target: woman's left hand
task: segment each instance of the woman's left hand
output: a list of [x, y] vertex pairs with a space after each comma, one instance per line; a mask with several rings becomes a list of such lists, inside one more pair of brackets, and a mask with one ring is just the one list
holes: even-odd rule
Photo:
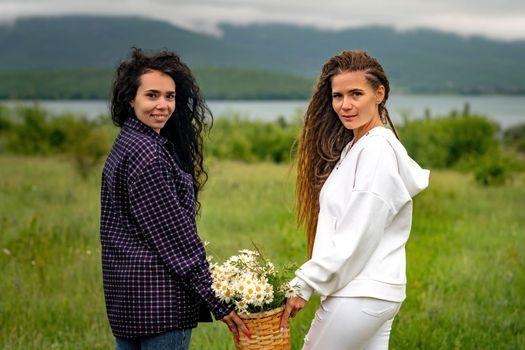
[[235, 311], [232, 311], [222, 319], [220, 320], [223, 321], [227, 325], [229, 329], [232, 333], [234, 337], [234, 340], [237, 344], [239, 341], [239, 330], [243, 332], [247, 337], [251, 339], [251, 335], [248, 329], [245, 324], [239, 316], [237, 315]]
[[286, 303], [285, 310], [281, 319], [280, 328], [281, 330], [288, 327], [289, 322], [289, 318], [293, 318], [300, 310], [304, 308], [306, 304], [306, 300], [305, 300], [300, 297], [297, 296], [295, 297], [288, 298]]

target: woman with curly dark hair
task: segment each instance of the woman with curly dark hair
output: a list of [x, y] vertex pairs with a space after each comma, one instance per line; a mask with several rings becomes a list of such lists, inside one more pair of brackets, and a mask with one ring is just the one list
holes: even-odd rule
[[385, 105], [390, 91], [388, 79], [382, 67], [376, 59], [361, 51], [346, 51], [329, 59], [325, 64], [307, 110], [299, 144], [297, 166], [296, 201], [298, 220], [306, 229], [309, 260], [296, 271], [296, 278], [290, 282], [299, 295], [288, 299], [281, 326], [286, 328], [289, 318], [301, 310], [314, 292], [321, 296], [321, 303], [304, 343], [303, 349], [356, 349], [387, 350], [392, 322], [405, 296], [405, 246], [410, 233], [412, 214], [412, 197], [428, 186], [429, 172], [419, 167], [409, 156], [400, 142]]
[[199, 321], [211, 321], [210, 310], [216, 319], [225, 321], [237, 340], [239, 329], [250, 335], [244, 324], [234, 311], [216, 298], [211, 288], [211, 278], [204, 248], [196, 229], [196, 213], [198, 209], [198, 194], [207, 178], [203, 166], [203, 134], [212, 118], [190, 70], [175, 53], [167, 51], [147, 53], [134, 48], [129, 59], [119, 65], [113, 87], [111, 106], [112, 120], [121, 130], [106, 161], [102, 176], [101, 205], [101, 233], [103, 278], [107, 314], [116, 342], [117, 349], [188, 349], [192, 330]]

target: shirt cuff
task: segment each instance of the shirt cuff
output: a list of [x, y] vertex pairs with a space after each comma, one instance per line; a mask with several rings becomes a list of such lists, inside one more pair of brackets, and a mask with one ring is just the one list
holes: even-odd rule
[[233, 306], [229, 306], [224, 304], [224, 306], [214, 310], [216, 311], [212, 311], [213, 317], [214, 315], [215, 320], [221, 320], [226, 316], [230, 314], [231, 312], [235, 310], [235, 307]]
[[313, 293], [314, 291], [304, 280], [298, 277], [296, 277], [288, 284], [296, 291], [298, 296], [299, 296], [306, 301], [308, 301]]
[[216, 297], [212, 289], [212, 283], [213, 281], [211, 275], [208, 270], [208, 264], [204, 259], [204, 263], [198, 266], [188, 274], [187, 278], [183, 278], [184, 283], [198, 295], [206, 305], [208, 309], [213, 315], [216, 320], [220, 320], [231, 312], [234, 308], [228, 305]]

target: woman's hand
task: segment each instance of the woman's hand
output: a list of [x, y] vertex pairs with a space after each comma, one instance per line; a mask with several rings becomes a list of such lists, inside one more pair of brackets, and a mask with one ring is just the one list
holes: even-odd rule
[[237, 344], [239, 341], [239, 330], [243, 332], [248, 338], [251, 338], [251, 335], [248, 329], [242, 320], [236, 313], [235, 311], [231, 311], [228, 315], [224, 316], [221, 320], [222, 321], [226, 324], [234, 336], [234, 339]]
[[306, 304], [306, 300], [305, 300], [300, 297], [297, 296], [295, 297], [288, 298], [286, 303], [285, 310], [281, 319], [280, 328], [281, 330], [288, 327], [289, 319], [295, 317], [295, 316], [300, 310], [304, 308]]

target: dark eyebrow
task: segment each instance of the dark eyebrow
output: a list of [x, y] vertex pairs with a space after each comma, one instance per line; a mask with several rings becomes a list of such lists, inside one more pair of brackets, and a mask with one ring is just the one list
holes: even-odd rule
[[[159, 93], [160, 95], [160, 91], [159, 91], [155, 89], [147, 89], [149, 90], [144, 90], [144, 92], [148, 92]], [[175, 90], [171, 90], [173, 91], [167, 91], [168, 94], [175, 94]]]
[[[363, 92], [364, 90], [357, 88], [353, 89], [348, 90], [348, 93], [359, 92]], [[332, 91], [332, 94], [336, 93], [339, 94], [342, 92], [336, 91]]]

